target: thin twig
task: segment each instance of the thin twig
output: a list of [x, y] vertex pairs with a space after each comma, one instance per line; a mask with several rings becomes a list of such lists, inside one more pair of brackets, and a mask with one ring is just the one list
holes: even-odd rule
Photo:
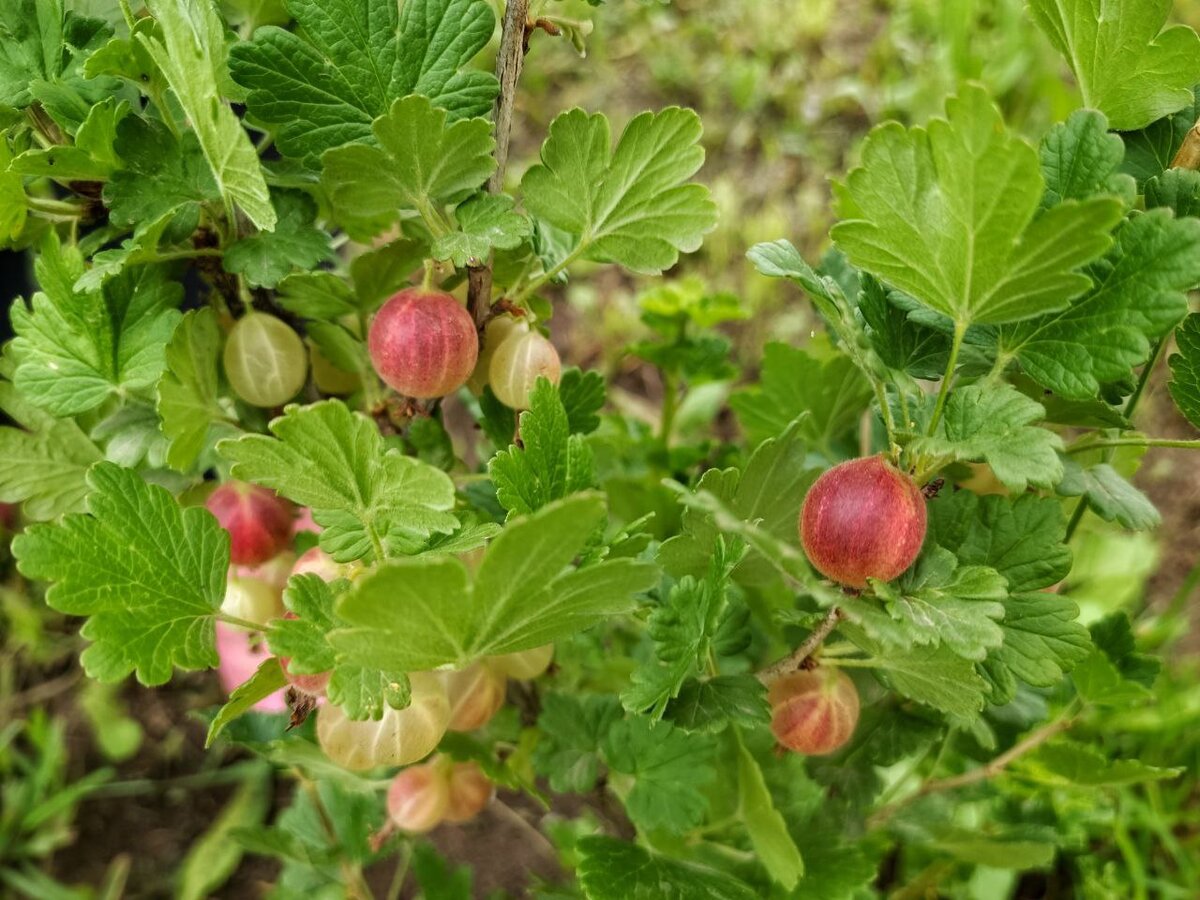
[[809, 658], [836, 627], [842, 616], [840, 608], [834, 605], [808, 638], [786, 657], [769, 666], [758, 673], [758, 677], [764, 684], [800, 669], [805, 661]]
[[955, 776], [926, 782], [914, 793], [882, 808], [872, 815], [868, 823], [873, 827], [881, 826], [897, 811], [920, 798], [934, 793], [966, 787], [994, 777], [1002, 772], [1017, 759], [1036, 749], [1055, 736], [1071, 728], [1075, 723], [1075, 717], [1065, 716], [1042, 727], [984, 765]]
[[[508, 0], [503, 20], [501, 40], [496, 66], [496, 74], [500, 87], [494, 106], [494, 127], [496, 168], [488, 183], [488, 191], [493, 194], [500, 193], [503, 188], [509, 150], [516, 90], [524, 59], [529, 0]], [[488, 319], [491, 307], [492, 270], [490, 258], [486, 264], [468, 268], [468, 308], [478, 328], [482, 328]]]

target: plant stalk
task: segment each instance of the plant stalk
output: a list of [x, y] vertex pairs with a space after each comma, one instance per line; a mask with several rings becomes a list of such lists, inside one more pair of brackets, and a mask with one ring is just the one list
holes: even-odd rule
[[828, 611], [825, 617], [809, 637], [790, 654], [759, 672], [757, 676], [761, 682], [767, 683], [798, 670], [832, 632], [843, 617], [839, 607], [835, 606]]
[[[496, 168], [487, 185], [489, 193], [496, 194], [502, 192], [507, 165], [517, 84], [521, 73], [526, 47], [529, 0], [508, 0], [505, 7], [500, 45], [496, 65], [496, 74], [500, 87], [493, 110]], [[486, 265], [468, 268], [468, 308], [478, 328], [482, 329], [490, 313], [492, 284], [492, 265], [490, 257]]]

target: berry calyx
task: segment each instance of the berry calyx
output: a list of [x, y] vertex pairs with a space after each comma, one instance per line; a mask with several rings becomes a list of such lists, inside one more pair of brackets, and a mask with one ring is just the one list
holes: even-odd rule
[[269, 490], [242, 482], [228, 482], [215, 489], [206, 501], [206, 507], [230, 535], [230, 561], [237, 566], [258, 566], [275, 557], [290, 546], [294, 511], [290, 504]]
[[495, 671], [517, 680], [530, 680], [538, 677], [548, 669], [554, 657], [554, 644], [547, 644], [542, 646], [519, 652], [486, 658], [485, 663]]
[[840, 584], [859, 589], [866, 587], [868, 578], [889, 582], [905, 571], [918, 556], [926, 533], [926, 501], [919, 487], [910, 477], [893, 466], [880, 455], [841, 463], [821, 475], [806, 494], [799, 518], [799, 533], [802, 546], [811, 564], [822, 574]]
[[529, 408], [530, 394], [540, 376], [557, 385], [561, 376], [561, 362], [557, 351], [549, 340], [536, 331], [523, 332], [515, 332], [502, 342], [495, 352], [489, 367], [489, 383], [495, 396], [503, 403], [511, 408], [521, 410]]
[[225, 371], [231, 387], [240, 398], [250, 405], [265, 408], [277, 407], [291, 399], [303, 388], [308, 372], [308, 355], [302, 340], [291, 327], [281, 320], [268, 314], [253, 312], [242, 317], [234, 326], [227, 339], [223, 355]]
[[506, 677], [483, 663], [475, 663], [465, 669], [442, 673], [451, 710], [448, 730], [459, 732], [473, 731], [486, 725], [501, 707], [505, 699]]
[[413, 833], [424, 833], [430, 831], [443, 821], [450, 801], [450, 790], [449, 781], [441, 767], [433, 764], [411, 766], [401, 771], [393, 779], [387, 791], [387, 811], [391, 822], [402, 831]]
[[396, 294], [384, 304], [376, 314], [368, 334], [368, 349], [373, 366], [382, 380], [399, 393], [412, 398], [427, 399], [442, 397], [456, 390], [465, 383], [475, 367], [479, 350], [478, 336], [471, 316], [454, 297], [442, 292], [410, 287]]
[[843, 671], [826, 667], [792, 673], [781, 677], [769, 686], [768, 699], [772, 711], [771, 730], [780, 744], [790, 750], [806, 755], [826, 755], [844, 746], [852, 737], [859, 717], [860, 703], [857, 690], [852, 680]]
[[411, 703], [401, 711], [385, 706], [381, 720], [351, 720], [340, 706], [329, 704], [322, 706], [318, 714], [317, 733], [319, 746], [330, 760], [348, 769], [359, 771], [379, 766], [403, 766], [419, 761], [433, 751], [444, 736], [450, 716], [450, 706], [442, 680], [431, 672], [418, 672], [409, 674], [411, 686]]
[[491, 362], [502, 343], [515, 334], [528, 333], [528, 324], [523, 320], [507, 315], [499, 315], [489, 321], [484, 331], [483, 341], [475, 368], [467, 383], [468, 388], [476, 395], [480, 395], [489, 382]]
[[496, 788], [476, 762], [453, 763], [449, 771], [448, 780], [448, 801], [444, 814], [445, 821], [458, 824], [468, 821], [480, 813], [492, 799]]

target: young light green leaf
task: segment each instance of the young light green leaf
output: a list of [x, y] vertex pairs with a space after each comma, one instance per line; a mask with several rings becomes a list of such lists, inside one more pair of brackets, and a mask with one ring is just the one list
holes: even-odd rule
[[132, 236], [122, 241], [119, 247], [96, 252], [92, 257], [91, 265], [74, 284], [75, 289], [82, 292], [97, 292], [112, 278], [134, 267], [155, 262], [158, 258], [158, 245], [170, 226], [175, 222], [174, 215], [168, 213], [156, 220], [139, 225]]
[[488, 465], [488, 471], [496, 487], [497, 498], [511, 516], [529, 514], [554, 501], [596, 486], [592, 452], [581, 435], [571, 434], [566, 410], [555, 386], [544, 378], [539, 380], [531, 393], [531, 409], [521, 414], [520, 428], [523, 447], [514, 446], [495, 455]]
[[234, 477], [265, 486], [312, 510], [315, 521], [324, 527], [320, 545], [339, 562], [416, 553], [435, 534], [449, 534], [456, 530], [459, 522], [453, 514], [454, 484], [444, 472], [393, 449], [385, 452], [383, 440], [374, 422], [336, 400], [327, 400], [305, 407], [293, 406], [268, 426], [275, 436], [251, 435], [218, 444], [219, 453], [231, 462]]
[[230, 722], [251, 710], [257, 703], [287, 686], [287, 679], [278, 658], [270, 657], [260, 664], [250, 678], [232, 691], [227, 701], [220, 709], [210, 723], [204, 747], [210, 747], [216, 739]]
[[277, 220], [273, 231], [263, 231], [235, 242], [226, 249], [223, 260], [226, 271], [243, 276], [251, 286], [272, 288], [294, 269], [312, 269], [333, 255], [329, 235], [313, 224], [317, 213], [316, 204], [306, 193], [295, 191], [278, 191], [271, 197]]
[[86, 474], [91, 465], [102, 458], [102, 453], [71, 418], [58, 419], [24, 402], [10, 382], [0, 381], [0, 408], [22, 427], [0, 426], [0, 503], [23, 503], [23, 513], [29, 520], [42, 521], [58, 518], [63, 513], [83, 511], [87, 491]]
[[29, 401], [58, 416], [74, 415], [92, 409], [116, 393], [149, 394], [164, 368], [164, 346], [178, 322], [182, 289], [158, 267], [142, 267], [124, 274], [101, 290], [81, 291], [76, 284], [83, 271], [83, 260], [76, 247], [62, 247], [53, 231], [49, 231], [34, 269], [42, 292], [34, 295], [30, 306], [17, 302], [10, 311], [16, 338], [13, 348], [19, 363], [12, 380]]
[[454, 120], [486, 115], [499, 87], [493, 75], [465, 67], [490, 41], [495, 27], [495, 15], [486, 0], [366, 0], [288, 0], [288, 10], [298, 23], [298, 34], [273, 27], [259, 28], [253, 41], [238, 43], [230, 53], [232, 78], [249, 91], [247, 105], [256, 118], [277, 126], [277, 145], [286, 156], [316, 158], [326, 150], [349, 143], [372, 143], [371, 122], [386, 113], [394, 101], [414, 93], [428, 98]]
[[652, 586], [658, 574], [653, 566], [627, 559], [612, 560], [578, 569], [569, 568], [604, 521], [604, 505], [596, 494], [580, 494], [545, 506], [535, 514], [511, 521], [489, 547], [472, 584], [464, 564], [452, 557], [434, 556], [389, 562], [359, 579], [337, 605], [338, 615], [353, 626], [332, 633], [329, 641], [350, 660], [398, 671], [426, 670], [449, 664], [461, 667], [478, 658], [533, 648], [591, 627], [608, 616], [628, 611], [634, 605], [634, 595]]
[[804, 874], [804, 860], [789, 832], [785, 819], [776, 808], [758, 763], [738, 735], [736, 739], [738, 778], [739, 816], [745, 824], [747, 832], [758, 857], [774, 881], [790, 892]]
[[612, 150], [609, 122], [603, 115], [590, 115], [577, 108], [555, 118], [541, 152], [541, 163], [526, 171], [522, 184], [525, 206], [533, 215], [574, 237], [573, 255], [618, 264], [639, 273], [656, 274], [674, 265], [680, 252], [694, 252], [716, 222], [716, 208], [705, 187], [685, 182], [702, 166], [704, 154], [699, 142], [702, 124], [694, 111], [672, 107], [657, 113], [645, 112], [632, 119]]
[[970, 86], [947, 104], [947, 119], [933, 119], [926, 128], [910, 128], [892, 122], [874, 129], [863, 147], [863, 166], [851, 172], [836, 192], [836, 207], [841, 220], [832, 230], [834, 241], [851, 262], [960, 324], [1012, 322], [1062, 307], [1087, 289], [1089, 280], [1074, 270], [1101, 255], [1111, 244], [1108, 233], [1122, 215], [1122, 204], [1112, 197], [1062, 203], [1038, 214], [1044, 187], [1037, 151], [1004, 127], [998, 111], [982, 87]]
[[175, 669], [211, 668], [218, 663], [214, 640], [214, 616], [224, 597], [229, 555], [229, 537], [206, 509], [182, 509], [165, 489], [145, 483], [136, 472], [108, 463], [99, 463], [89, 471], [88, 515], [70, 514], [58, 523], [32, 526], [14, 540], [12, 548], [25, 577], [54, 582], [46, 596], [48, 605], [66, 614], [89, 617], [80, 634], [91, 642], [80, 658], [87, 674], [102, 681], [118, 681], [136, 669], [138, 680], [147, 685], [164, 684]]
[[432, 246], [433, 259], [449, 259], [458, 268], [480, 265], [487, 260], [493, 249], [515, 249], [532, 233], [529, 219], [515, 210], [513, 199], [506, 195], [481, 194], [469, 199], [458, 206], [455, 213], [458, 229], [438, 237]]
[[1200, 429], [1200, 313], [1189, 315], [1175, 332], [1178, 352], [1171, 355], [1168, 362], [1173, 377], [1168, 386], [1171, 395], [1179, 409], [1193, 426]]
[[334, 216], [355, 239], [368, 240], [398, 221], [401, 210], [414, 210], [429, 218], [434, 208], [462, 200], [478, 189], [496, 167], [490, 123], [484, 118], [449, 121], [447, 111], [434, 107], [428, 98], [414, 95], [396, 101], [386, 113], [375, 120], [371, 128], [379, 146], [352, 144], [328, 151], [323, 158], [322, 182], [334, 206]]
[[180, 472], [190, 468], [204, 448], [211, 424], [223, 414], [218, 402], [219, 378], [217, 361], [220, 339], [215, 313], [209, 308], [188, 312], [179, 323], [165, 351], [166, 370], [158, 384], [157, 410], [161, 421], [161, 431], [171, 443], [166, 457], [168, 464]]
[[1191, 89], [1200, 79], [1200, 37], [1185, 25], [1164, 28], [1171, 12], [1172, 0], [1031, 0], [1029, 7], [1035, 22], [1072, 67], [1086, 106], [1101, 110], [1108, 118], [1113, 129], [1123, 132], [1138, 129], [1182, 108], [1191, 101]]
[[161, 40], [144, 32], [137, 35], [166, 78], [192, 126], [222, 196], [237, 204], [260, 231], [274, 229], [276, 217], [256, 151], [233, 109], [220, 101], [222, 84], [227, 78], [224, 26], [212, 4], [201, 0], [146, 0], [147, 6], [161, 26]]
[[334, 613], [335, 598], [344, 592], [346, 585], [343, 581], [331, 586], [313, 573], [291, 578], [284, 594], [285, 606], [296, 618], [274, 619], [267, 630], [267, 640], [272, 653], [281, 658], [288, 658], [287, 669], [290, 674], [309, 675], [330, 673], [325, 695], [353, 720], [380, 719], [386, 705], [399, 710], [407, 707], [411, 700], [410, 682], [405, 672], [384, 672], [374, 667], [365, 667], [342, 659], [326, 638], [332, 630], [347, 624]]
[[759, 386], [741, 389], [731, 397], [730, 404], [753, 443], [781, 434], [796, 419], [806, 413], [799, 426], [799, 436], [831, 458], [837, 458], [835, 447], [857, 424], [872, 395], [871, 385], [850, 359], [824, 342], [813, 340], [805, 350], [780, 343], [768, 343], [765, 349]]
[[1095, 286], [1063, 311], [999, 329], [999, 353], [1018, 360], [1027, 373], [1043, 386], [1069, 399], [1095, 398], [1102, 384], [1128, 378], [1131, 369], [1147, 361], [1152, 341], [1165, 334], [1188, 313], [1185, 292], [1200, 283], [1200, 219], [1175, 219], [1167, 209], [1155, 209], [1129, 219], [1116, 231], [1116, 243], [1108, 254], [1087, 269]]
[[11, 171], [27, 176], [52, 178], [64, 184], [77, 180], [102, 181], [108, 178], [121, 163], [113, 148], [119, 123], [129, 112], [129, 103], [108, 97], [91, 108], [76, 134], [74, 145], [56, 145], [48, 148], [27, 150], [11, 162]]
[[1057, 492], [1064, 497], [1087, 496], [1090, 508], [1106, 521], [1117, 521], [1122, 527], [1134, 530], [1150, 530], [1161, 524], [1161, 516], [1149, 498], [1125, 479], [1110, 464], [1101, 464], [1085, 468], [1069, 458], [1065, 463], [1064, 477], [1057, 487]]
[[1050, 488], [1060, 481], [1063, 473], [1062, 462], [1056, 451], [1062, 448], [1062, 440], [1055, 432], [1031, 425], [1045, 417], [1045, 410], [1040, 404], [1008, 385], [973, 384], [951, 393], [936, 436], [915, 440], [911, 446], [916, 450], [950, 460], [986, 462], [1004, 485], [1015, 492], [1023, 492], [1028, 484]]

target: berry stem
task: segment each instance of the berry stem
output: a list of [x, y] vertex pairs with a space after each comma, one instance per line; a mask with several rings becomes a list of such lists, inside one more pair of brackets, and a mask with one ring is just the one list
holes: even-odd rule
[[842, 618], [840, 607], [834, 606], [828, 612], [825, 617], [809, 637], [790, 654], [759, 672], [758, 677], [760, 681], [769, 682], [798, 670], [832, 632]]

